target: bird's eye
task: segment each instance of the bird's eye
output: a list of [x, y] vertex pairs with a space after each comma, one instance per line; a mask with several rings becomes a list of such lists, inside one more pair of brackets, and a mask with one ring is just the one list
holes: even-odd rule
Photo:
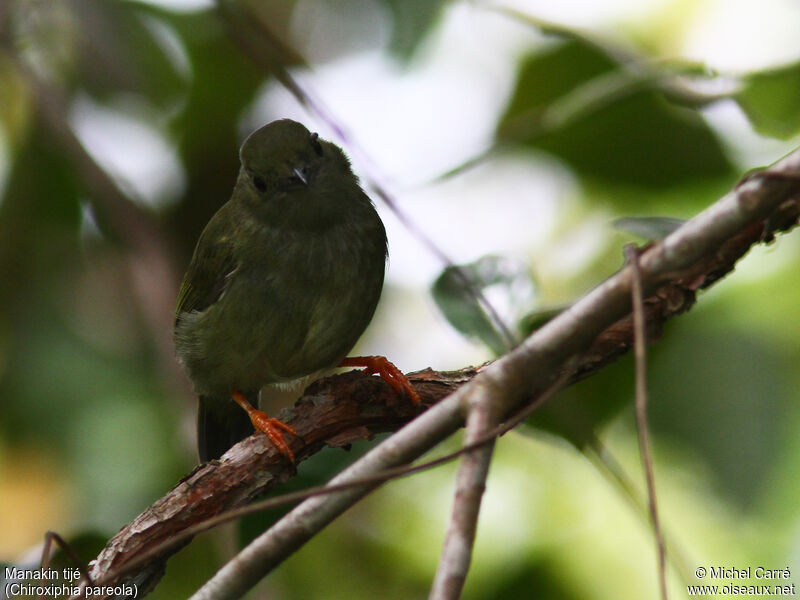
[[310, 142], [315, 153], [319, 156], [323, 156], [323, 149], [320, 143], [318, 138], [318, 134], [316, 132], [311, 134], [310, 138]]
[[259, 192], [265, 192], [267, 188], [266, 182], [259, 176], [255, 175], [252, 179], [253, 184]]

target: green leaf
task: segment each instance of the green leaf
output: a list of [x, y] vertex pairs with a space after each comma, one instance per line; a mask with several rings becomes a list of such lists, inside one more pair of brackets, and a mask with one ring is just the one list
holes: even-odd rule
[[780, 424], [789, 423], [796, 405], [796, 394], [786, 376], [794, 368], [791, 361], [759, 329], [744, 330], [709, 326], [711, 314], [701, 316], [699, 312], [675, 322], [661, 342], [653, 346], [649, 359], [648, 388], [650, 392], [648, 408], [653, 434], [671, 438], [683, 452], [692, 452], [707, 462], [719, 488], [744, 507], [764, 498], [764, 487], [771, 475], [771, 470], [781, 460], [781, 447], [792, 433]]
[[565, 574], [563, 565], [556, 560], [531, 551], [531, 557], [519, 557], [502, 573], [498, 573], [494, 585], [498, 586], [489, 597], [494, 598], [527, 598], [534, 597], [544, 600], [577, 600], [585, 597], [570, 584], [569, 575]]
[[37, 126], [31, 129], [27, 137], [20, 140], [15, 152], [5, 194], [0, 205], [0, 270], [4, 278], [4, 292], [11, 297], [24, 287], [24, 283], [32, 277], [57, 270], [77, 252], [81, 218], [80, 195], [82, 191], [74, 168], [54, 143], [50, 134]]
[[717, 137], [697, 112], [670, 104], [659, 89], [658, 77], [654, 74], [638, 75], [595, 47], [575, 38], [528, 57], [520, 70], [515, 91], [496, 133], [500, 141], [515, 142], [553, 154], [567, 163], [582, 177], [601, 182], [659, 189], [732, 174], [732, 168]]
[[523, 316], [520, 322], [520, 329], [524, 337], [526, 337], [544, 325], [550, 320], [565, 310], [570, 305], [561, 305], [538, 309]]
[[800, 61], [779, 69], [754, 73], [748, 76], [743, 89], [734, 97], [757, 132], [763, 135], [786, 140], [800, 132]]
[[392, 37], [390, 41], [390, 50], [397, 57], [403, 60], [410, 59], [417, 47], [438, 22], [447, 0], [383, 0], [383, 2], [391, 12], [393, 21], [392, 30]]
[[173, 42], [177, 40], [166, 21], [151, 14], [132, 3], [124, 2], [72, 2], [71, 6], [81, 27], [76, 80], [76, 84], [100, 100], [107, 100], [109, 96], [125, 92], [140, 94], [156, 105], [167, 106], [180, 99], [187, 87], [187, 74], [182, 73], [170, 54], [168, 38], [173, 34]]
[[619, 414], [622, 409], [632, 403], [633, 386], [632, 379], [633, 361], [631, 355], [626, 355], [617, 362], [607, 366], [589, 378], [562, 390], [554, 400], [544, 405], [526, 421], [526, 425], [552, 433], [565, 439], [579, 449], [591, 444], [605, 425]]
[[180, 238], [180, 244], [188, 253], [193, 248], [200, 232], [211, 216], [229, 196], [239, 167], [238, 149], [241, 142], [239, 127], [243, 111], [251, 104], [258, 90], [267, 78], [233, 41], [216, 14], [212, 12], [174, 15], [172, 21], [187, 49], [193, 68], [193, 79], [186, 105], [171, 127], [180, 135], [179, 150], [188, 178], [188, 187], [184, 196], [188, 201], [182, 202], [172, 216], [173, 229]]
[[534, 286], [525, 266], [508, 258], [488, 255], [470, 264], [446, 267], [432, 286], [432, 295], [439, 308], [452, 326], [467, 337], [479, 340], [487, 346], [498, 356], [508, 348], [503, 334], [498, 328], [479, 301], [478, 295], [489, 296], [492, 306], [504, 323], [516, 322], [521, 307], [529, 308], [533, 301]]

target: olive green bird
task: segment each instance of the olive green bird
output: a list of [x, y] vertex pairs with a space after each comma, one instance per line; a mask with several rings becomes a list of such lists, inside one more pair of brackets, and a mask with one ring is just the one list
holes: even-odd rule
[[240, 149], [241, 168], [230, 200], [217, 211], [201, 234], [179, 292], [173, 333], [178, 359], [199, 397], [198, 444], [201, 461], [220, 457], [228, 448], [253, 432], [253, 426], [267, 434], [279, 451], [294, 461], [294, 455], [281, 430], [295, 435], [294, 429], [256, 409], [260, 395], [285, 387], [298, 389], [335, 366], [366, 366], [418, 402], [419, 397], [403, 374], [383, 357], [345, 358], [372, 319], [383, 285], [388, 246], [384, 227], [369, 197], [362, 190], [346, 156], [337, 145], [321, 139], [298, 123], [287, 119], [271, 122], [250, 135]]

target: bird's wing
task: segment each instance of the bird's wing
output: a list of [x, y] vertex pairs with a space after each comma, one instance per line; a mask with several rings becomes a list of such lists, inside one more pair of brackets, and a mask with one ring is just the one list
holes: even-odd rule
[[175, 316], [175, 324], [180, 318], [181, 314], [196, 311], [202, 311], [214, 303], [222, 296], [238, 266], [234, 253], [233, 245], [227, 237], [214, 235], [213, 225], [205, 230], [199, 241], [193, 257], [180, 288]]

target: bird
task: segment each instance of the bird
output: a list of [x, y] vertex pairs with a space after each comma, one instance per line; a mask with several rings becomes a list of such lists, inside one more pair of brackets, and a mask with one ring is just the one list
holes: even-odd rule
[[297, 435], [292, 427], [258, 409], [259, 398], [287, 389], [298, 391], [336, 366], [363, 366], [368, 373], [378, 374], [417, 405], [421, 398], [404, 374], [383, 356], [346, 357], [371, 321], [382, 290], [388, 250], [385, 228], [370, 198], [362, 189], [345, 153], [334, 143], [324, 140], [297, 121], [282, 118], [257, 129], [243, 142], [239, 154], [241, 166], [230, 199], [219, 208], [202, 231], [179, 290], [173, 330], [177, 359], [199, 398], [197, 429], [199, 457], [203, 462], [217, 458], [256, 429], [266, 434], [280, 453], [294, 463], [294, 454], [284, 434]]

